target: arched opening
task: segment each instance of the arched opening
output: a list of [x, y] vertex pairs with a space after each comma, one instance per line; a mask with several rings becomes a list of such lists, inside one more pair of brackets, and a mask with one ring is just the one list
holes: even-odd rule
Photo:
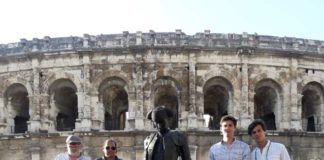
[[321, 113], [321, 109], [323, 105], [323, 91], [322, 87], [319, 83], [313, 82], [312, 82], [308, 84], [303, 88], [302, 96], [303, 94], [302, 101], [302, 126], [303, 130], [311, 132], [320, 131], [320, 126], [321, 122], [320, 121]]
[[161, 86], [157, 88], [156, 89], [154, 99], [154, 105], [155, 107], [160, 106], [164, 106], [172, 110], [174, 115], [173, 117], [168, 119], [168, 121], [170, 129], [174, 129], [178, 128], [178, 121], [179, 117], [178, 102], [177, 94], [174, 88], [175, 87], [173, 87], [169, 85], [164, 85], [166, 86]]
[[76, 128], [75, 127], [75, 123], [78, 116], [78, 101], [76, 93], [77, 89], [73, 82], [67, 79], [59, 79], [54, 82], [51, 86], [49, 92], [50, 92], [51, 102], [54, 106], [49, 106], [51, 107], [55, 107], [55, 109], [51, 109], [51, 111], [56, 112], [51, 114], [55, 116], [55, 120], [56, 130], [59, 131], [71, 131]]
[[21, 84], [16, 83], [8, 87], [8, 88], [5, 94], [6, 102], [7, 107], [9, 112], [9, 124], [11, 127], [11, 132], [14, 133], [25, 133], [28, 129], [27, 121], [28, 121], [30, 117], [29, 112], [29, 101], [27, 89]]
[[265, 123], [267, 127], [268, 130], [276, 130], [279, 118], [278, 115], [278, 111], [280, 107], [280, 91], [279, 87], [276, 83], [271, 80], [263, 80], [257, 84], [255, 91], [254, 102], [255, 107], [254, 110], [254, 118], [257, 119], [262, 119]]
[[121, 130], [125, 129], [126, 125], [126, 115], [128, 112], [128, 96], [127, 92], [125, 88], [126, 84], [122, 79], [114, 77], [115, 78], [110, 78], [105, 81], [100, 85], [99, 90], [100, 101], [103, 103], [105, 113], [104, 114], [104, 128], [107, 130]]
[[221, 77], [216, 77], [207, 81], [205, 85], [204, 86], [204, 115], [208, 116], [204, 118], [208, 122], [206, 122], [209, 129], [219, 129], [220, 127], [220, 120], [222, 116], [227, 115], [229, 111], [228, 110], [230, 103], [230, 99], [232, 91], [232, 87], [229, 82], [225, 79]]

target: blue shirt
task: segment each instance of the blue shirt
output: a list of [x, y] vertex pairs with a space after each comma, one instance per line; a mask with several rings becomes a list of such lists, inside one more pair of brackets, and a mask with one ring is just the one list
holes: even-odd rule
[[227, 147], [222, 141], [215, 144], [209, 149], [208, 160], [250, 160], [250, 148], [247, 144], [243, 142], [238, 140], [234, 140], [230, 147]]

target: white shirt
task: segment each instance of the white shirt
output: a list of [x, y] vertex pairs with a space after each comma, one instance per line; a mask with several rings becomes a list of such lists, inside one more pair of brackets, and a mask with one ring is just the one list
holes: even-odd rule
[[[58, 155], [57, 155], [55, 159], [56, 160], [70, 160], [68, 153], [62, 153]], [[83, 155], [80, 155], [82, 156], [78, 159], [81, 160], [91, 160], [91, 158]]]
[[290, 158], [285, 146], [283, 144], [274, 142], [270, 142], [269, 139], [265, 147], [263, 149], [261, 154], [260, 148], [257, 147], [252, 151], [251, 156], [252, 160], [290, 160]]

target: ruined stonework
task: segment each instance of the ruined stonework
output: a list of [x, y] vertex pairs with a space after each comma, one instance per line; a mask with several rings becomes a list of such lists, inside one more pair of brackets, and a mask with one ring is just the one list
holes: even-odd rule
[[140, 32], [92, 36], [55, 38], [34, 39], [30, 41], [23, 38], [20, 42], [0, 45], [0, 160], [38, 160], [53, 159], [55, 155], [66, 150], [64, 141], [68, 134], [79, 134], [84, 143], [84, 152], [93, 158], [101, 156], [101, 143], [109, 136], [115, 137], [119, 143], [118, 154], [123, 159], [139, 160], [143, 158], [143, 140], [155, 128], [144, 116], [156, 105], [165, 105], [175, 112], [176, 116], [169, 120], [171, 128], [180, 130], [188, 134], [192, 160], [207, 159], [208, 148], [221, 139], [219, 128], [220, 117], [227, 114], [235, 116], [238, 120], [238, 138], [254, 146], [246, 131], [249, 123], [256, 118], [264, 119], [268, 126], [270, 139], [285, 144], [293, 160], [324, 159], [324, 41], [310, 40], [287, 37], [277, 37], [252, 34], [220, 34], [207, 31], [188, 36], [179, 29], [175, 32], [159, 33], [152, 31], [148, 33]]

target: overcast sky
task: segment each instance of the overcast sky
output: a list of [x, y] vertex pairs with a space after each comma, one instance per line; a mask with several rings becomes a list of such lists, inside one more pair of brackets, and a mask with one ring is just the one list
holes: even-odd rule
[[240, 34], [246, 32], [253, 34], [294, 37], [319, 40], [324, 40], [324, 0], [0, 0], [0, 43], [5, 43], [18, 42], [22, 38], [29, 40], [33, 38], [43, 38], [44, 36], [57, 37], [82, 36], [86, 33], [91, 35], [121, 33], [126, 30], [133, 33], [137, 31], [148, 32], [153, 29], [156, 32], [174, 32], [177, 28], [189, 35], [209, 29], [213, 33], [236, 33]]

